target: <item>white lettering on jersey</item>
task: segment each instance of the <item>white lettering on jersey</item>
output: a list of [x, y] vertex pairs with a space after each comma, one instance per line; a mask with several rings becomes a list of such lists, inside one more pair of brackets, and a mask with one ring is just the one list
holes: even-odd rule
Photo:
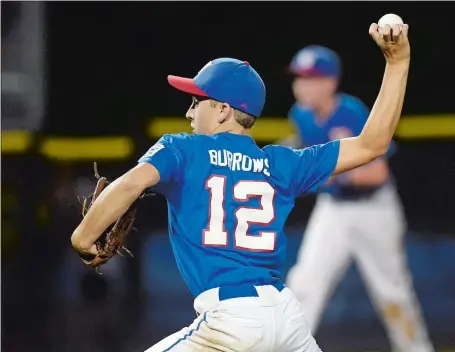
[[264, 169], [264, 173], [266, 176], [270, 176], [270, 174], [268, 170], [270, 168], [269, 165], [268, 159], [264, 159], [264, 161], [266, 168]]
[[227, 159], [228, 160], [227, 165], [230, 169], [232, 165], [233, 156], [233, 153], [229, 151], [226, 151]]
[[233, 154], [233, 160], [232, 171], [239, 171], [241, 170], [240, 165], [240, 163], [242, 159], [242, 154], [237, 152]]
[[[221, 166], [227, 166], [228, 164], [228, 159], [227, 154], [226, 152], [228, 151], [224, 150], [222, 151], [218, 150], [218, 165]], [[213, 164], [212, 161], [211, 163]]]
[[230, 151], [224, 149], [222, 150], [208, 150], [210, 164], [215, 165], [221, 167], [227, 167], [233, 171], [242, 171], [249, 172], [262, 173], [267, 176], [271, 176], [269, 169], [270, 168], [268, 158], [251, 158], [251, 157], [238, 152], [233, 153]]
[[215, 150], [209, 150], [210, 162], [211, 164], [215, 164], [216, 166], [217, 158], [217, 154]]
[[253, 159], [253, 166], [254, 164], [253, 171], [256, 172], [262, 172], [264, 164], [264, 159]]
[[252, 159], [249, 157], [245, 155], [243, 155], [242, 158], [242, 170], [247, 171], [251, 171], [252, 165]]

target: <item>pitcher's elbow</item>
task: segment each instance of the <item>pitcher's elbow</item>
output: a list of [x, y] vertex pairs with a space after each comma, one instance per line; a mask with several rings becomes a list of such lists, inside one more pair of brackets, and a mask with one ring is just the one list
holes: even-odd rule
[[90, 248], [92, 244], [82, 238], [81, 237], [78, 232], [79, 231], [75, 230], [72, 235], [71, 238], [71, 243], [74, 249], [75, 249], [78, 251], [86, 251]]
[[383, 144], [378, 146], [375, 152], [376, 152], [376, 156], [375, 159], [384, 156], [386, 154], [389, 148], [389, 143], [385, 143]]

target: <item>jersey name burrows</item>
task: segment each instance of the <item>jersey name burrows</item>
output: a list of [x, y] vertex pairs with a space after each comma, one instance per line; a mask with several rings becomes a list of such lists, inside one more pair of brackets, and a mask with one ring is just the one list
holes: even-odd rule
[[238, 152], [233, 152], [223, 149], [221, 150], [208, 150], [209, 155], [210, 163], [217, 166], [230, 168], [233, 171], [242, 171], [251, 172], [262, 173], [267, 176], [270, 176], [269, 167], [269, 162], [267, 158], [252, 158], [248, 156]]

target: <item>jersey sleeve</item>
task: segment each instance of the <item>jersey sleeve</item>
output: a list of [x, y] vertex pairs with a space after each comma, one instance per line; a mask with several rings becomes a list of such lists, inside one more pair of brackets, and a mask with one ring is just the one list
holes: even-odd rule
[[288, 113], [288, 118], [291, 122], [295, 122], [295, 117], [297, 109], [296, 105], [294, 104], [290, 109]]
[[334, 172], [338, 159], [340, 143], [339, 139], [325, 144], [316, 145], [302, 149], [298, 149], [290, 150], [291, 154], [289, 159], [291, 168], [292, 175], [291, 179], [295, 197], [297, 197], [305, 193], [316, 192], [328, 179]]
[[154, 166], [158, 170], [160, 177], [159, 185], [162, 186], [170, 184], [175, 184], [179, 182], [181, 178], [184, 162], [184, 153], [183, 153], [180, 139], [178, 135], [163, 135], [138, 161], [138, 163], [148, 163]]
[[288, 120], [294, 131], [296, 136], [298, 137], [300, 147], [304, 147], [308, 145], [304, 141], [303, 135], [303, 131], [302, 131], [304, 123], [304, 117], [301, 111], [299, 111], [297, 104], [294, 104], [291, 108], [288, 113]]

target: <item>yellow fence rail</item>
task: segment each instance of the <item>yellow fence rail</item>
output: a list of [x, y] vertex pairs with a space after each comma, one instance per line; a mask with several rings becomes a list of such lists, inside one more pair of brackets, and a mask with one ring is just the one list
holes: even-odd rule
[[108, 137], [86, 138], [70, 138], [52, 137], [44, 139], [40, 147], [40, 153], [51, 159], [60, 160], [71, 160], [88, 159], [92, 160], [97, 159], [125, 159], [131, 156], [134, 150], [134, 144], [132, 138], [124, 136], [118, 137]]
[[31, 144], [32, 140], [32, 136], [29, 132], [25, 131], [15, 130], [10, 130], [8, 131], [2, 131], [1, 136], [1, 147], [2, 153], [5, 152], [12, 154], [22, 153], [28, 150]]
[[[45, 136], [40, 139], [40, 143], [36, 146], [40, 154], [48, 158], [59, 161], [106, 159], [118, 160], [127, 159], [134, 153], [135, 147], [133, 139], [127, 136], [117, 136], [86, 138], [72, 138], [53, 136]], [[443, 114], [439, 115], [422, 115], [404, 116], [401, 120], [395, 135], [398, 139], [409, 140], [440, 139], [455, 138], [455, 114]], [[293, 130], [287, 119], [280, 117], [264, 117], [259, 119], [252, 130], [252, 134], [258, 143], [273, 143], [292, 134]], [[151, 118], [144, 131], [149, 139], [155, 140], [167, 133], [192, 132], [188, 122], [184, 117], [162, 117]], [[1, 146], [2, 154], [20, 154], [29, 151], [33, 144], [33, 134], [26, 131], [13, 131], [2, 131], [1, 138]]]
[[[414, 115], [403, 117], [400, 122], [396, 132], [395, 136], [401, 139], [428, 139], [451, 138], [455, 137], [455, 114], [441, 114], [439, 115]], [[253, 137], [260, 143], [272, 143], [280, 139], [286, 138], [294, 132], [287, 119], [280, 117], [265, 117], [258, 120], [252, 130]], [[147, 136], [154, 139], [158, 138], [166, 133], [173, 133], [184, 132], [191, 133], [191, 129], [187, 120], [182, 117], [156, 117], [151, 121], [147, 127]]]

